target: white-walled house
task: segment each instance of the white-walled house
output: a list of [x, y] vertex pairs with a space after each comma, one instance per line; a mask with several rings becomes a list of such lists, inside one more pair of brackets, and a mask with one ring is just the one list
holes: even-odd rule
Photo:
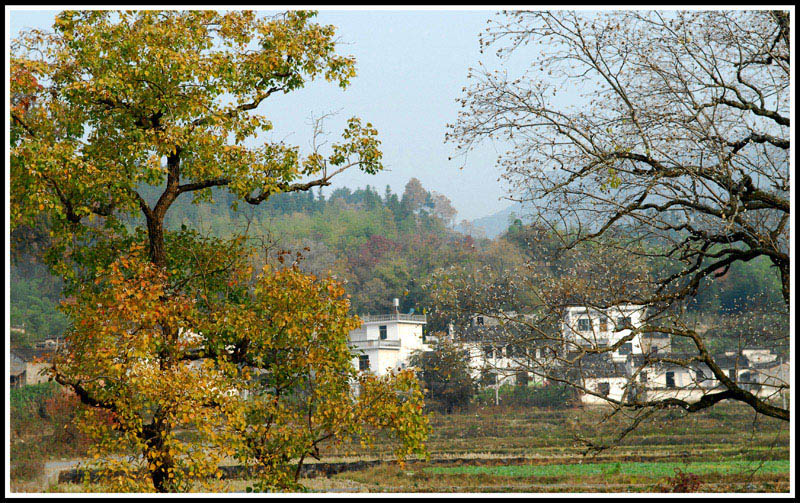
[[10, 385], [12, 388], [48, 382], [49, 376], [44, 373], [44, 370], [50, 366], [50, 362], [54, 354], [54, 348], [12, 348], [10, 351]]
[[426, 315], [419, 315], [396, 313], [376, 315], [366, 315], [360, 316], [362, 323], [361, 327], [350, 332], [349, 339], [353, 354], [353, 364], [356, 369], [363, 371], [369, 371], [377, 375], [384, 375], [390, 371], [408, 368], [411, 355], [416, 351], [430, 351], [429, 346], [423, 342], [423, 326], [427, 323]]
[[543, 383], [543, 378], [530, 370], [536, 366], [534, 362], [542, 363], [547, 360], [545, 349], [537, 344], [534, 337], [528, 332], [524, 325], [514, 321], [535, 322], [535, 315], [509, 311], [495, 314], [475, 314], [470, 317], [468, 325], [464, 327], [456, 335], [454, 326], [449, 327], [449, 336], [463, 351], [473, 379], [484, 385], [526, 384], [531, 385]]
[[[646, 317], [647, 307], [642, 305], [624, 304], [603, 309], [581, 306], [570, 306], [566, 308], [562, 325], [562, 336], [565, 342], [565, 351], [572, 351], [585, 347], [611, 346], [630, 335], [632, 330], [642, 326]], [[638, 334], [611, 353], [612, 360], [619, 362], [625, 361], [629, 355], [653, 352], [666, 353], [670, 351], [669, 337]]]
[[505, 344], [494, 342], [497, 338], [490, 335], [493, 331], [491, 327], [480, 329], [473, 328], [467, 330], [466, 336], [460, 339], [458, 343], [468, 361], [471, 377], [479, 382], [485, 373], [495, 376], [491, 384], [519, 384], [518, 380], [523, 379], [525, 383], [530, 384], [541, 382], [541, 378], [532, 374], [528, 370], [531, 366], [527, 360], [539, 358], [539, 349], [530, 348], [524, 345], [509, 343]]

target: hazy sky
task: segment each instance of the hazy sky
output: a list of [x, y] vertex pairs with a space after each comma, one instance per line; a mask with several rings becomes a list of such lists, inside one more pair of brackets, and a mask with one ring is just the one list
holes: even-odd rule
[[[313, 82], [300, 91], [272, 98], [258, 109], [269, 116], [275, 127], [270, 136], [306, 148], [311, 138], [309, 118], [329, 112], [340, 112], [327, 125], [334, 142], [347, 118], [354, 115], [373, 123], [379, 133], [387, 171], [374, 176], [357, 173], [342, 173], [327, 192], [338, 186], [362, 187], [370, 183], [382, 194], [387, 184], [396, 192], [400, 192], [411, 177], [417, 177], [427, 189], [441, 192], [451, 199], [458, 212], [457, 220], [472, 219], [490, 214], [508, 206], [511, 202], [499, 199], [505, 194], [495, 164], [496, 154], [491, 145], [471, 154], [464, 168], [463, 159], [447, 160], [455, 151], [454, 145], [444, 143], [446, 124], [454, 122], [459, 107], [456, 101], [467, 82], [468, 68], [482, 60], [494, 67], [494, 55], [479, 54], [478, 35], [495, 12], [490, 10], [454, 11], [320, 11], [317, 22], [336, 25], [340, 40], [339, 53], [356, 56], [358, 75], [346, 91], [323, 81]], [[56, 11], [33, 11], [11, 10], [10, 15], [10, 34], [12, 38], [22, 29], [30, 27], [50, 28]]]

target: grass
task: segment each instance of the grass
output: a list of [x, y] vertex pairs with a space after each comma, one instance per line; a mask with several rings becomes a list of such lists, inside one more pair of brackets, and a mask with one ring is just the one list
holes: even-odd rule
[[510, 477], [547, 477], [601, 475], [608, 474], [641, 475], [653, 477], [672, 476], [676, 469], [697, 474], [719, 473], [723, 474], [742, 473], [757, 471], [764, 473], [789, 473], [789, 460], [776, 460], [762, 463], [754, 461], [692, 462], [688, 463], [674, 462], [629, 462], [573, 464], [484, 466], [427, 467], [424, 471], [434, 474], [485, 474]]

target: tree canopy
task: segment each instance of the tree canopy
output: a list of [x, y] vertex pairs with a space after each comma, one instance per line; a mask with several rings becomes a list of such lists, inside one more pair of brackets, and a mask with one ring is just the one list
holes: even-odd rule
[[[321, 443], [356, 436], [369, 443], [377, 427], [395, 438], [398, 458], [423, 453], [426, 427], [417, 380], [409, 371], [380, 378], [355, 372], [347, 344], [348, 332], [359, 325], [338, 281], [301, 272], [296, 266], [253, 268], [253, 250], [243, 233], [206, 237], [193, 225], [171, 230], [164, 225], [169, 211], [181, 196], [192, 193], [194, 203], [209, 200], [212, 188], [223, 188], [238, 201], [257, 206], [280, 192], [301, 192], [331, 184], [331, 178], [350, 168], [373, 174], [382, 169], [377, 131], [357, 118], [350, 118], [338, 144], [302, 155], [299, 147], [263, 138], [273, 125], [257, 108], [267, 99], [296, 90], [318, 77], [346, 87], [355, 73], [355, 61], [336, 52], [334, 27], [313, 23], [314, 12], [294, 11], [265, 18], [248, 11], [63, 11], [57, 15], [52, 32], [29, 30], [13, 41], [11, 59], [11, 229], [32, 232], [45, 227], [48, 264], [66, 280], [71, 294], [64, 307], [70, 322], [63, 346], [49, 371], [52, 378], [71, 389], [86, 407], [83, 424], [96, 441], [94, 453], [117, 490], [185, 491], [214, 481], [222, 457], [235, 457], [256, 470], [256, 490], [295, 489], [304, 459], [320, 455]], [[189, 428], [199, 440], [187, 443], [176, 432]], [[148, 187], [158, 192], [149, 200], [144, 196]]]
[[[721, 278], [737, 265], [753, 261], [768, 262], [782, 285], [783, 315], [787, 317], [790, 297], [790, 40], [789, 13], [781, 11], [647, 11], [568, 12], [509, 12], [495, 21], [481, 39], [482, 49], [497, 48], [500, 57], [532, 56], [528, 71], [521, 76], [479, 68], [472, 71], [473, 84], [464, 93], [459, 121], [451, 126], [448, 138], [467, 152], [481, 142], [497, 138], [511, 147], [499, 160], [515, 198], [530, 205], [536, 222], [559, 236], [561, 250], [580, 249], [588, 253], [577, 262], [595, 270], [590, 282], [564, 281], [565, 296], [541, 294], [552, 311], [567, 305], [606, 306], [629, 303], [649, 306], [652, 318], [670, 312], [670, 318], [647, 324], [647, 332], [660, 332], [689, 340], [693, 354], [679, 361], [686, 366], [697, 360], [709, 365], [726, 388], [696, 403], [680, 402], [687, 408], [710, 406], [722, 399], [742, 400], [758, 411], [789, 420], [788, 410], [771, 407], [718, 370], [700, 332], [682, 321], [684, 308], [715, 278]], [[592, 352], [606, 352], [612, 349], [598, 346]]]
[[[297, 90], [314, 78], [323, 78], [345, 88], [355, 73], [354, 59], [336, 54], [333, 27], [312, 23], [313, 12], [293, 11], [270, 18], [258, 18], [253, 11], [236, 11], [223, 14], [213, 11], [64, 11], [57, 16], [53, 32], [29, 31], [13, 41], [11, 62], [12, 176], [11, 217], [14, 226], [27, 223], [43, 211], [49, 214], [54, 232], [72, 235], [87, 231], [91, 217], [102, 217], [105, 228], [114, 228], [118, 215], [140, 211], [145, 217], [152, 261], [164, 266], [163, 219], [176, 198], [188, 192], [198, 198], [208, 197], [210, 187], [223, 186], [249, 204], [258, 204], [276, 192], [299, 191], [329, 184], [332, 177], [351, 166], [372, 174], [381, 169], [376, 130], [356, 118], [350, 119], [341, 139], [327, 154], [315, 151], [303, 157], [296, 146], [264, 140], [258, 136], [270, 130], [273, 123], [256, 109], [272, 96]], [[148, 204], [137, 190], [141, 183], [166, 186], [154, 204]]]

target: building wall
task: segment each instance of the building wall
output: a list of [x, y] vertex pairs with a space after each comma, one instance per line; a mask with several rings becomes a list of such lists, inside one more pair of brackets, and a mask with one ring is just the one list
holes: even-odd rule
[[496, 374], [501, 385], [506, 384], [516, 384], [517, 376], [520, 371], [524, 371], [528, 372], [528, 385], [544, 382], [542, 378], [527, 371], [526, 367], [520, 364], [520, 357], [507, 357], [504, 347], [495, 347], [492, 355], [487, 357], [484, 347], [490, 344], [479, 341], [460, 342], [461, 349], [466, 352], [471, 377], [476, 381], [480, 380], [484, 371], [489, 371]]
[[[627, 378], [623, 377], [610, 377], [608, 378], [592, 378], [586, 379], [586, 387], [593, 391], [598, 392], [601, 383], [609, 383], [609, 391], [608, 398], [616, 400], [621, 400], [623, 396], [627, 382]], [[605, 404], [609, 403], [606, 399], [587, 393], [581, 393], [580, 399], [583, 404]]]
[[[564, 338], [582, 346], [602, 346], [613, 345], [631, 333], [630, 329], [615, 330], [621, 328], [618, 324], [618, 318], [630, 317], [630, 325], [634, 328], [641, 326], [646, 312], [646, 307], [635, 305], [620, 305], [604, 310], [600, 310], [577, 306], [567, 308], [562, 328]], [[641, 335], [638, 335], [629, 341], [631, 345], [631, 354], [642, 354], [642, 348]], [[612, 353], [612, 358], [616, 361], [624, 361], [628, 356], [619, 349]], [[580, 319], [589, 319], [589, 330], [580, 330]], [[604, 330], [602, 323], [603, 318], [607, 319]]]
[[49, 363], [37, 363], [27, 362], [25, 376], [26, 376], [25, 383], [27, 385], [32, 385], [46, 382], [50, 379], [48, 375], [43, 375], [40, 373], [50, 365]]
[[[354, 368], [359, 369], [359, 354], [366, 354], [369, 358], [369, 370], [377, 375], [384, 375], [390, 370], [398, 370], [408, 367], [410, 356], [416, 351], [430, 350], [428, 346], [422, 342], [423, 330], [423, 324], [419, 322], [413, 322], [392, 320], [383, 322], [365, 322], [362, 327], [351, 332], [350, 339], [351, 345], [356, 347], [352, 361]], [[380, 326], [386, 326], [386, 340], [380, 341]], [[399, 342], [399, 347], [389, 346], [392, 342]], [[384, 347], [380, 347], [382, 342], [387, 343]]]

